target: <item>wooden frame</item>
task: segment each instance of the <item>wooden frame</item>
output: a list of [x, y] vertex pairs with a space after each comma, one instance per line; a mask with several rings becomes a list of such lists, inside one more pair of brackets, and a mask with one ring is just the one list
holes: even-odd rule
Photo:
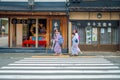
[[[111, 43], [109, 44], [100, 44], [100, 28], [97, 28], [97, 31], [98, 35], [97, 33], [98, 37], [98, 43], [96, 44], [85, 44], [87, 43], [83, 44], [79, 44], [80, 49], [83, 51], [117, 51], [118, 50], [118, 46], [120, 45], [116, 44], [112, 44], [112, 38], [111, 39]], [[113, 31], [111, 33], [111, 37], [112, 37]], [[86, 37], [86, 33], [85, 36]], [[86, 38], [85, 39], [86, 42]], [[85, 30], [85, 29], [84, 28], [84, 30]], [[71, 31], [72, 33], [72, 30]]]
[[[56, 20], [54, 19], [59, 20], [60, 20], [60, 27], [61, 33], [64, 39], [64, 42], [62, 46], [65, 50], [66, 49], [68, 48], [68, 35], [66, 34], [68, 34], [67, 30], [68, 32], [67, 21], [67, 17], [65, 16], [53, 16], [55, 17], [51, 16], [50, 19], [50, 34], [52, 30], [52, 20]], [[50, 36], [51, 38], [51, 35]], [[50, 38], [50, 40], [51, 40], [51, 39]]]
[[[14, 18], [18, 19], [16, 18], [20, 19], [18, 18], [23, 19], [21, 18], [25, 19], [32, 18], [33, 20], [33, 18], [38, 20], [39, 19], [46, 19], [47, 21], [46, 25], [47, 29], [46, 37], [47, 35], [46, 39], [47, 37], [46, 41], [47, 39], [47, 48], [50, 48], [50, 44], [51, 40], [50, 35], [51, 37], [50, 32], [51, 34], [52, 22], [50, 22], [54, 19], [58, 19], [62, 22], [60, 22], [61, 32], [63, 36], [64, 40], [64, 43], [62, 47], [65, 49], [68, 49], [68, 40], [67, 42], [68, 38], [68, 31], [67, 22], [67, 18], [66, 13], [62, 12], [51, 12], [53, 13], [47, 12], [34, 12], [34, 13], [33, 15], [30, 11], [30, 13], [24, 12], [15, 12], [17, 13], [13, 12], [7, 12], [9, 13], [0, 12], [0, 13], [4, 14], [2, 15], [10, 18], [9, 21], [10, 19], [9, 24], [10, 29], [12, 26], [16, 26], [15, 25], [11, 25], [11, 19]], [[10, 42], [10, 40], [14, 40], [9, 38], [9, 47], [13, 47], [13, 46]], [[9, 36], [10, 38], [11, 31], [9, 28], [9, 34], [10, 32]], [[12, 35], [13, 37], [13, 34]]]

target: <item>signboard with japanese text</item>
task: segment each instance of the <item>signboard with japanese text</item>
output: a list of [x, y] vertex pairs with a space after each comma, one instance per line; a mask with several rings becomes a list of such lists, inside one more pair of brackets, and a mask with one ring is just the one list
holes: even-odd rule
[[72, 24], [73, 24], [80, 27], [92, 26], [93, 27], [118, 27], [119, 25], [119, 21], [117, 20], [71, 20]]
[[36, 19], [19, 19], [13, 18], [11, 22], [13, 24], [31, 24], [29, 23], [35, 24], [36, 23]]

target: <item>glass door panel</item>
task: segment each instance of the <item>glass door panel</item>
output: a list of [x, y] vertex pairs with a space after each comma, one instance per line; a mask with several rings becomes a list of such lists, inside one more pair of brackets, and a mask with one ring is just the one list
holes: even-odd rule
[[100, 31], [100, 44], [111, 44], [111, 28], [101, 28]]
[[8, 18], [0, 18], [0, 47], [8, 47], [8, 29], [9, 27], [8, 22]]
[[47, 46], [47, 19], [38, 19], [38, 47], [41, 48], [46, 48]]
[[23, 35], [22, 40], [22, 47], [35, 47], [36, 45], [36, 19], [28, 19], [29, 24], [28, 22], [28, 24], [23, 24], [23, 26], [22, 30], [23, 28], [22, 33], [22, 37]]

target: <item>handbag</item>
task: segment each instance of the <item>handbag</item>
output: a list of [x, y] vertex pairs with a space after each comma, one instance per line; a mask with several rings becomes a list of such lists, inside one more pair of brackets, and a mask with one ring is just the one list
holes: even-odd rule
[[78, 43], [78, 41], [79, 40], [75, 39], [75, 42]]

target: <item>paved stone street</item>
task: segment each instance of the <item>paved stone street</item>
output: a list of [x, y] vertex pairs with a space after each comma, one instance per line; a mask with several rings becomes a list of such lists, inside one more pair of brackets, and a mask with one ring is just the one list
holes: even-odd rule
[[[0, 80], [120, 80], [120, 60], [119, 56], [112, 55], [108, 56], [109, 55], [104, 55], [100, 56], [96, 54], [97, 55], [89, 55], [87, 56], [88, 52], [83, 55], [75, 57], [67, 56], [69, 55], [57, 56], [51, 56], [36, 54], [25, 54], [21, 53], [17, 54], [11, 54], [3, 53], [5, 54], [0, 54], [1, 55], [0, 58]], [[93, 53], [88, 53], [91, 54]], [[105, 54], [104, 52], [103, 54]]]

